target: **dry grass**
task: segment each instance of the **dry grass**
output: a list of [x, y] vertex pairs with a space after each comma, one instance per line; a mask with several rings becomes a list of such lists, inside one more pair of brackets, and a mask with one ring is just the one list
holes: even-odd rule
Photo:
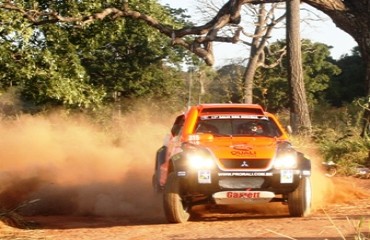
[[35, 199], [21, 204], [15, 208], [10, 210], [2, 209], [0, 209], [0, 221], [1, 221], [7, 225], [13, 227], [24, 229], [28, 229], [33, 227], [35, 223], [27, 221], [21, 216], [21, 215], [17, 213], [18, 210], [31, 204], [38, 202], [41, 199]]

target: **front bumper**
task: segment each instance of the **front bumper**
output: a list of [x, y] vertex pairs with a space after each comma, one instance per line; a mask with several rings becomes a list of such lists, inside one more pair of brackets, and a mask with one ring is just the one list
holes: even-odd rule
[[286, 194], [296, 190], [302, 176], [309, 176], [311, 171], [291, 170], [272, 170], [264, 172], [236, 171], [231, 172], [221, 171], [215, 171], [215, 169], [202, 169], [200, 170], [177, 171], [177, 175], [180, 179], [183, 190], [189, 195], [212, 195], [219, 192], [240, 191], [265, 191], [277, 194]]

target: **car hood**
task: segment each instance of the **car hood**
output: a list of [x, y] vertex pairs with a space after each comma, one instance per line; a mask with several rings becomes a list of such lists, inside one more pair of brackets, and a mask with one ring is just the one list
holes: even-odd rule
[[232, 137], [228, 138], [216, 138], [210, 142], [206, 142], [202, 143], [203, 146], [211, 150], [215, 156], [219, 159], [272, 159], [275, 155], [277, 148], [278, 141], [276, 138], [262, 137]]

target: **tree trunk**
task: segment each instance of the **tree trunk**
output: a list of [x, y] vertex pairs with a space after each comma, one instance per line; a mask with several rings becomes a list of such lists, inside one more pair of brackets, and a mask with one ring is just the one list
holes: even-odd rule
[[252, 45], [251, 49], [251, 53], [250, 58], [243, 76], [244, 84], [245, 88], [244, 91], [244, 95], [243, 100], [244, 98], [244, 103], [251, 104], [253, 103], [253, 96], [254, 78], [255, 74], [258, 67], [258, 60], [259, 56], [255, 54], [253, 56], [252, 53], [253, 49], [257, 48], [253, 45]]
[[254, 36], [252, 39], [250, 53], [250, 58], [243, 76], [244, 88], [245, 86], [243, 100], [244, 98], [244, 103], [253, 104], [253, 98], [254, 78], [259, 65], [260, 58], [261, 52], [265, 46], [265, 42], [260, 40], [263, 34], [261, 34], [264, 30], [266, 24], [265, 20], [266, 16], [266, 12], [265, 5], [261, 4], [259, 7], [258, 21], [255, 29]]
[[289, 63], [288, 66], [288, 78], [290, 89], [290, 122], [292, 129], [295, 134], [311, 134], [311, 124], [306, 96], [303, 74], [301, 54], [300, 24], [300, 0], [287, 0], [287, 36], [288, 58]]

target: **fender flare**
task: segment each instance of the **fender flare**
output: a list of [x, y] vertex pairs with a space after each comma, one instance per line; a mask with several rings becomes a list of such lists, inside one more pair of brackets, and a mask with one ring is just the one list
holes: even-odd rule
[[157, 150], [156, 155], [155, 165], [155, 169], [159, 168], [159, 166], [163, 164], [165, 161], [167, 150], [167, 146], [163, 146]]
[[303, 153], [299, 152], [298, 152], [299, 168], [302, 170], [311, 171], [311, 160], [305, 157]]

